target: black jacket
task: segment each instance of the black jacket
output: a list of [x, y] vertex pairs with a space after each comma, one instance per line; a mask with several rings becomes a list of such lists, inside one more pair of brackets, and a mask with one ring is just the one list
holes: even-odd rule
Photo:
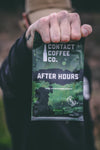
[[[3, 91], [3, 95], [5, 107], [7, 123], [8, 124], [8, 128], [11, 134], [13, 146], [13, 150], [41, 150], [39, 149], [46, 150], [94, 150], [94, 141], [92, 133], [93, 131], [93, 125], [90, 114], [89, 109], [89, 98], [84, 99], [84, 115], [85, 121], [83, 122], [75, 122], [53, 121], [31, 122], [30, 119], [31, 94], [32, 86], [31, 88], [32, 80], [31, 82], [32, 70], [32, 52], [26, 47], [26, 43], [25, 38], [24, 36], [19, 39], [16, 42], [12, 47], [10, 51], [9, 55], [4, 62], [1, 68], [0, 73], [0, 83]], [[89, 84], [89, 95], [91, 92], [91, 79], [90, 70], [87, 64], [85, 62], [85, 68], [84, 75], [86, 78]]]

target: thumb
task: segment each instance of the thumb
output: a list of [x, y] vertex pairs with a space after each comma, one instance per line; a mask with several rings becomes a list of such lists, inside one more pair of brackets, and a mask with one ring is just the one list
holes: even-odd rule
[[87, 24], [85, 24], [81, 26], [81, 33], [82, 37], [86, 37], [92, 33], [92, 26]]

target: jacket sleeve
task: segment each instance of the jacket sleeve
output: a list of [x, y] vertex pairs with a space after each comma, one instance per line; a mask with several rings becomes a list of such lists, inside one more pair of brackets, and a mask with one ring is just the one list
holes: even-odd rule
[[[19, 137], [21, 137], [22, 127], [26, 118], [29, 118], [27, 117], [28, 113], [26, 111], [28, 106], [27, 105], [27, 100], [26, 102], [27, 97], [25, 96], [31, 96], [31, 87], [31, 81], [32, 63], [32, 53], [26, 46], [25, 34], [20, 38], [18, 39], [12, 47], [10, 51], [8, 56], [3, 63], [0, 70], [0, 81], [1, 87], [3, 91], [3, 95], [5, 110], [7, 124], [11, 134], [14, 138], [18, 136]], [[21, 135], [18, 135], [19, 134]]]
[[1, 87], [5, 96], [14, 96], [11, 94], [15, 94], [19, 92], [21, 93], [19, 94], [23, 94], [23, 93], [25, 86], [26, 82], [28, 82], [30, 76], [31, 79], [31, 73], [32, 61], [31, 54], [32, 54], [31, 50], [29, 50], [26, 46], [25, 34], [19, 39], [18, 39], [12, 47], [10, 51], [8, 56], [2, 65], [0, 72]]

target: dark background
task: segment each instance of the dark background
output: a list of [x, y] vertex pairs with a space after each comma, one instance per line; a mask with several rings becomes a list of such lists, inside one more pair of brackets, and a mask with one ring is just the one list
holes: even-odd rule
[[[99, 0], [72, 0], [73, 7], [76, 8], [77, 8], [78, 11], [90, 11], [88, 12], [93, 11], [100, 11], [100, 9]], [[20, 8], [24, 9], [24, 0], [1, 0], [0, 7], [0, 9], [11, 10], [9, 11], [14, 10], [16, 10], [14, 9]]]

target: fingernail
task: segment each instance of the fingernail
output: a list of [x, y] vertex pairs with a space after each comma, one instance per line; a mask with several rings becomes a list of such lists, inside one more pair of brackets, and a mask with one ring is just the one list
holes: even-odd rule
[[84, 28], [83, 31], [84, 36], [88, 36], [88, 30]]

